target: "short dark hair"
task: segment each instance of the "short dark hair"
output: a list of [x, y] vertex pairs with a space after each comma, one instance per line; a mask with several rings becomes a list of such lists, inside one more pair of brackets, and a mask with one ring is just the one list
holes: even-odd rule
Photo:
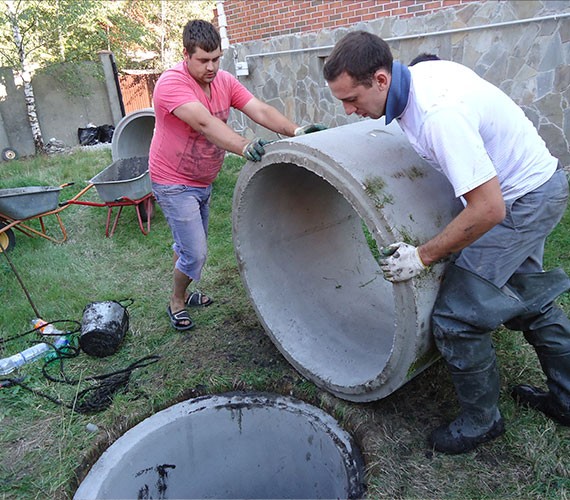
[[355, 31], [347, 34], [336, 44], [324, 65], [324, 78], [328, 81], [333, 81], [345, 72], [359, 84], [369, 87], [372, 85], [372, 78], [377, 69], [386, 69], [390, 74], [392, 70], [393, 57], [388, 44], [378, 36], [364, 31]]
[[192, 55], [198, 47], [207, 52], [212, 52], [221, 47], [221, 37], [214, 25], [206, 21], [200, 20], [191, 20], [185, 25], [183, 32], [183, 45], [189, 55]]
[[413, 59], [412, 60], [409, 64], [409, 66], [412, 66], [420, 62], [437, 60], [441, 60], [440, 59], [437, 55], [429, 53], [421, 53]]

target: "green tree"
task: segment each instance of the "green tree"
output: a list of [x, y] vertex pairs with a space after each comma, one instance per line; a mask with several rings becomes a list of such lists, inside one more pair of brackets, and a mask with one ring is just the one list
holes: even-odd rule
[[37, 153], [44, 151], [44, 144], [38, 119], [32, 82], [33, 71], [56, 63], [93, 61], [98, 59], [98, 53], [104, 49], [113, 52], [118, 68], [129, 69], [150, 69], [161, 71], [180, 58], [182, 49], [182, 29], [188, 20], [194, 18], [213, 20], [215, 1], [137, 0], [4, 0], [3, 21], [0, 25], [0, 66], [12, 67], [23, 86], [29, 121]]
[[[44, 144], [40, 126], [37, 115], [35, 97], [31, 80], [31, 67], [29, 55], [30, 51], [26, 42], [33, 28], [33, 23], [20, 9], [22, 5], [22, 1], [5, 0], [5, 14], [8, 22], [7, 25], [11, 32], [11, 39], [13, 46], [13, 53], [7, 52], [7, 55], [11, 60], [17, 79], [21, 80], [23, 86], [28, 118], [34, 142], [36, 153], [44, 152]], [[10, 39], [8, 35], [6, 38]]]
[[[119, 68], [163, 70], [180, 58], [182, 30], [188, 19], [197, 18], [213, 21], [215, 1], [150, 0], [11, 0], [12, 10], [6, 7], [4, 12], [5, 22], [0, 24], [0, 66], [18, 67], [19, 61], [19, 52], [24, 51], [29, 67], [36, 68], [60, 62], [96, 61], [99, 50], [111, 50]], [[10, 19], [16, 19], [22, 37], [19, 46], [14, 42]]]
[[145, 36], [135, 51], [127, 54], [128, 59], [123, 61], [121, 67], [131, 69], [150, 69], [161, 71], [171, 66], [181, 58], [182, 50], [182, 34], [184, 26], [190, 19], [202, 19], [212, 22], [214, 18], [216, 1], [212, 0], [195, 1], [165, 0], [127, 0], [125, 4], [124, 15], [139, 25], [144, 26]]

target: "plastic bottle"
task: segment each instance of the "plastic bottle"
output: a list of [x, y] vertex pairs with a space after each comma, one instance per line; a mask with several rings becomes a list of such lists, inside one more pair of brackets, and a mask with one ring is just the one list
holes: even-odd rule
[[[18, 353], [0, 360], [0, 376], [8, 374], [25, 364], [30, 363], [37, 360], [47, 353], [54, 355], [55, 352], [52, 346], [46, 343], [38, 343]], [[69, 340], [65, 334], [46, 322], [40, 319], [34, 319], [32, 323], [34, 327], [44, 334], [50, 334], [49, 340], [58, 350], [69, 345]], [[59, 333], [63, 335], [52, 335]]]

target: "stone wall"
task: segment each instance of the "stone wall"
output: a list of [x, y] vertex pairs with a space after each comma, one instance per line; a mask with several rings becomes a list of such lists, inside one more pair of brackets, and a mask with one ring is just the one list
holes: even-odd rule
[[[236, 75], [259, 98], [271, 104], [298, 123], [322, 122], [332, 127], [360, 120], [357, 116], [346, 116], [340, 102], [333, 98], [322, 75], [323, 64], [335, 43], [350, 30], [363, 29], [377, 34], [388, 41], [397, 59], [407, 63], [419, 53], [429, 52], [466, 65], [503, 90], [517, 102], [536, 126], [552, 152], [561, 159], [563, 165], [570, 165], [570, 2], [553, 0], [538, 1], [530, 0], [497, 1], [492, 0], [471, 3], [412, 18], [383, 17], [372, 21], [357, 23], [349, 27], [304, 34], [288, 35], [232, 45], [224, 54], [222, 67]], [[275, 140], [275, 134], [257, 126], [241, 113], [236, 112], [231, 115], [231, 126], [248, 137], [259, 136]], [[228, 35], [232, 41], [232, 21], [228, 18]]]

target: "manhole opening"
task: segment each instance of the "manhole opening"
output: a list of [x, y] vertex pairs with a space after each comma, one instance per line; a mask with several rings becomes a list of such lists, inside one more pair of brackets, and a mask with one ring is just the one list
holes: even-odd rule
[[351, 438], [330, 415], [317, 408], [295, 399], [264, 393], [233, 393], [224, 395], [208, 396], [182, 402], [155, 414], [131, 429], [120, 438], [100, 457], [76, 492], [74, 499], [152, 498], [361, 498], [364, 492], [363, 461]]

